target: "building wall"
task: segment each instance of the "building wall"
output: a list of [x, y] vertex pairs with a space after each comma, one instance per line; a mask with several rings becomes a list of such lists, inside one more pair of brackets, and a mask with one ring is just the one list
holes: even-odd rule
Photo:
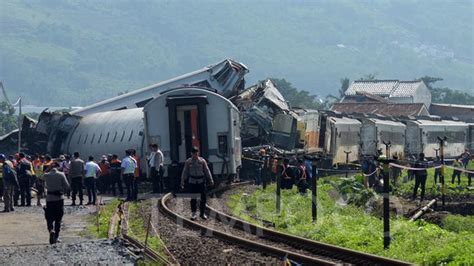
[[413, 100], [416, 103], [424, 103], [427, 109], [428, 108], [429, 108], [431, 104], [431, 93], [427, 87], [424, 83], [421, 83], [421, 84], [416, 91], [414, 95]]

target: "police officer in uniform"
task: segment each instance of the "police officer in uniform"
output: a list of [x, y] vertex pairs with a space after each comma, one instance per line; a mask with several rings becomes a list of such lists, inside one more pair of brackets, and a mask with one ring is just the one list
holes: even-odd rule
[[[199, 149], [193, 146], [192, 150], [192, 154], [191, 158], [187, 159], [185, 163], [183, 171], [181, 177], [181, 188], [184, 189], [185, 182], [187, 181], [189, 188], [189, 192], [193, 194], [200, 194], [200, 217], [204, 220], [208, 219], [205, 214], [206, 198], [207, 200], [206, 190], [206, 181], [208, 186], [213, 186], [214, 182], [209, 168], [205, 159], [199, 156]], [[197, 208], [197, 200], [195, 195], [192, 195], [191, 203], [191, 207], [192, 215], [191, 220], [196, 220], [197, 218], [196, 214]]]

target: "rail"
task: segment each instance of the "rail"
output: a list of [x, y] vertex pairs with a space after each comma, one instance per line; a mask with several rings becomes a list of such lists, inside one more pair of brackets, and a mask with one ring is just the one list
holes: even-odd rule
[[327, 256], [327, 257], [344, 261], [354, 264], [375, 265], [383, 264], [384, 265], [410, 265], [409, 263], [366, 253], [333, 245], [312, 240], [272, 230], [258, 225], [252, 224], [232, 216], [226, 214], [210, 207], [207, 207], [208, 216], [229, 224], [240, 230], [244, 230], [260, 237], [280, 242], [283, 242], [294, 247], [306, 250], [319, 255]]
[[[173, 263], [150, 248], [146, 246], [137, 239], [133, 237], [128, 234], [128, 207], [126, 202], [121, 201], [118, 205], [113, 214], [109, 224], [108, 238], [111, 239], [118, 237], [123, 241], [129, 245], [127, 246], [132, 246], [146, 257], [153, 263], [162, 263], [168, 265], [176, 265], [177, 263]], [[172, 257], [173, 261], [176, 260]]]

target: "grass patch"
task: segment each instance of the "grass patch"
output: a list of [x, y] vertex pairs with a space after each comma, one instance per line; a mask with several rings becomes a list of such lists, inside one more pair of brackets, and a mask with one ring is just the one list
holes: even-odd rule
[[119, 199], [115, 199], [104, 206], [100, 206], [99, 221], [99, 229], [97, 223], [97, 214], [89, 216], [87, 220], [89, 225], [87, 227], [85, 233], [84, 231], [84, 236], [95, 238], [108, 238], [108, 233], [110, 221], [113, 214], [115, 210], [119, 203]]
[[275, 185], [269, 186], [266, 191], [259, 189], [251, 195], [239, 193], [232, 196], [228, 203], [234, 215], [251, 222], [258, 223], [252, 216], [265, 220], [274, 222], [277, 230], [328, 243], [379, 255], [420, 264], [474, 264], [474, 233], [470, 231], [461, 231], [447, 230], [435, 225], [426, 223], [422, 221], [410, 222], [404, 218], [392, 218], [391, 223], [391, 230], [392, 242], [389, 250], [383, 250], [383, 224], [380, 218], [366, 214], [363, 208], [352, 205], [345, 205], [333, 184], [322, 181], [318, 186], [318, 221], [313, 224], [311, 220], [311, 195], [302, 196], [297, 193], [296, 189], [289, 191], [282, 191], [282, 207], [280, 216], [276, 214], [275, 205]]
[[[146, 210], [151, 208], [150, 203], [151, 202], [145, 201], [143, 202], [134, 202], [129, 204], [129, 227], [128, 232], [129, 236], [133, 237], [143, 243], [145, 243], [148, 218], [144, 219], [141, 213], [141, 206]], [[153, 235], [152, 229], [150, 229], [147, 242], [147, 246], [152, 249], [163, 257], [168, 258], [164, 250], [164, 245], [162, 241], [159, 237]], [[143, 262], [147, 265], [147, 261]]]
[[443, 228], [449, 231], [454, 232], [467, 232], [474, 233], [474, 217], [472, 216], [453, 215], [449, 215], [443, 220], [442, 225], [443, 223]]

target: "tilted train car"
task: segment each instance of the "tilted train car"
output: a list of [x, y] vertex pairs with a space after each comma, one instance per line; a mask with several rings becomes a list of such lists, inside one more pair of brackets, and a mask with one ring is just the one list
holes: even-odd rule
[[360, 136], [361, 124], [358, 120], [345, 117], [337, 118], [339, 117], [328, 117], [326, 124], [324, 147], [327, 154], [333, 158], [333, 164], [346, 162], [346, 151], [348, 154], [348, 162], [354, 162], [359, 159], [360, 147]]
[[237, 174], [237, 169], [241, 164], [240, 114], [236, 106], [223, 96], [207, 89], [189, 88], [181, 88], [164, 92], [149, 103], [144, 107], [145, 121], [145, 135], [147, 143], [158, 143], [165, 156], [165, 166], [182, 165], [190, 155], [192, 146], [200, 147], [201, 155], [211, 163], [215, 175]]
[[92, 154], [97, 159], [104, 154], [114, 153], [122, 157], [127, 149], [135, 149], [141, 160], [142, 174], [146, 171], [146, 156], [148, 144], [158, 143], [165, 156], [165, 169], [172, 165], [181, 166], [190, 155], [191, 148], [196, 145], [201, 151], [201, 155], [211, 163], [214, 175], [235, 175], [241, 163], [240, 116], [236, 107], [228, 100], [219, 94], [204, 88], [186, 87], [164, 92], [149, 103], [143, 108], [138, 108], [97, 113], [82, 117], [63, 145], [63, 150], [68, 153], [80, 152], [84, 158]]
[[[121, 158], [125, 156], [125, 150], [130, 149], [135, 149], [139, 158], [144, 158], [146, 150], [144, 146], [144, 131], [143, 108], [136, 108], [131, 109], [96, 113], [82, 117], [74, 130], [70, 133], [67, 141], [63, 149], [66, 153], [71, 154], [78, 151], [84, 159], [91, 155], [98, 161], [101, 155], [108, 154], [117, 154]], [[141, 160], [142, 167], [147, 166], [143, 163], [147, 160]]]
[[422, 152], [424, 153], [426, 157], [433, 158], [436, 156], [436, 150], [439, 149], [439, 144], [438, 137], [442, 138], [446, 137], [447, 139], [444, 151], [445, 158], [454, 158], [463, 153], [467, 143], [468, 137], [468, 124], [458, 121], [452, 121], [444, 120], [440, 121], [422, 120], [415, 120], [411, 121], [406, 121], [407, 129], [407, 134], [406, 139], [407, 143], [406, 148], [406, 152], [410, 155], [415, 156]]
[[361, 156], [376, 156], [380, 149], [384, 155], [386, 147], [384, 143], [390, 143], [390, 154], [393, 155], [397, 154], [400, 158], [404, 158], [405, 140], [405, 133], [406, 127], [403, 123], [395, 121], [372, 118], [362, 118], [358, 119], [362, 122], [361, 133]]

